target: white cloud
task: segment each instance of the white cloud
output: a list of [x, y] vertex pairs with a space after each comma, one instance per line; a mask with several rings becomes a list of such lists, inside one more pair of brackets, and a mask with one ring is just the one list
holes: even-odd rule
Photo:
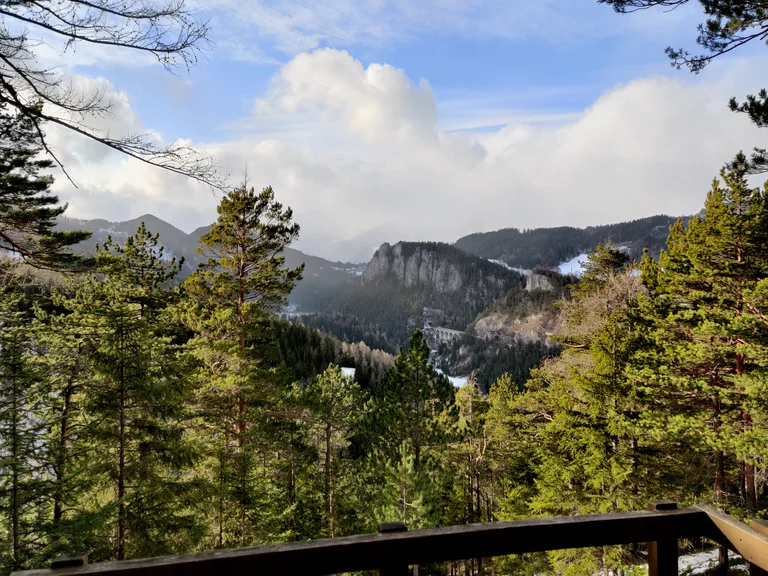
[[[767, 134], [726, 109], [727, 98], [768, 85], [762, 61], [716, 66], [700, 77], [681, 75], [640, 78], [611, 89], [585, 110], [573, 111], [559, 122], [535, 123], [516, 122], [490, 133], [445, 132], [435, 97], [426, 80], [414, 84], [402, 70], [374, 63], [366, 68], [343, 51], [319, 50], [298, 56], [280, 70], [270, 90], [254, 104], [253, 117], [242, 123], [248, 128], [228, 141], [200, 144], [215, 152], [220, 165], [237, 176], [247, 163], [254, 186], [273, 185], [280, 200], [291, 206], [307, 237], [341, 239], [385, 223], [425, 239], [452, 241], [464, 233], [510, 226], [588, 225], [626, 220], [659, 213], [688, 214], [699, 210], [714, 175], [739, 150], [765, 144]], [[76, 216], [126, 219], [150, 212], [188, 230], [214, 219], [216, 199], [203, 187], [167, 173], [112, 154], [103, 157], [76, 138], [57, 134], [57, 145], [75, 160], [72, 174], [82, 189], [74, 191], [61, 177], [56, 185]], [[118, 117], [137, 123], [127, 99], [120, 100], [123, 111]], [[280, 129], [283, 120], [300, 134]], [[98, 157], [100, 161], [88, 163], [87, 157]]]

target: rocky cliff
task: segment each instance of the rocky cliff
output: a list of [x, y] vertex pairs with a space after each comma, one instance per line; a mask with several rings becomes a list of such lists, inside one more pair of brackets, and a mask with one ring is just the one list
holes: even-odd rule
[[390, 280], [393, 280], [407, 288], [417, 288], [428, 289], [438, 294], [451, 294], [464, 293], [469, 297], [493, 298], [504, 294], [511, 284], [522, 280], [520, 276], [504, 268], [463, 252], [449, 245], [436, 243], [416, 243], [400, 242], [393, 246], [384, 242], [364, 270], [362, 280], [363, 285]]
[[509, 345], [518, 340], [529, 342], [539, 341], [546, 344], [550, 344], [550, 338], [560, 327], [561, 320], [557, 314], [545, 312], [539, 312], [523, 318], [517, 318], [501, 313], [493, 313], [478, 320], [474, 328], [476, 337], [483, 339], [502, 342]]
[[527, 291], [540, 290], [553, 291], [555, 288], [551, 281], [547, 276], [541, 274], [533, 273], [527, 277], [526, 288]]

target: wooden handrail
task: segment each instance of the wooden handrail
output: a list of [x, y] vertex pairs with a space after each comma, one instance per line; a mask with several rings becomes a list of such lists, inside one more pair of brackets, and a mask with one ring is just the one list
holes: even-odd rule
[[712, 531], [709, 513], [702, 508], [690, 508], [533, 519], [365, 535], [226, 550], [220, 550], [186, 555], [103, 563], [14, 573], [18, 576], [65, 576], [84, 575], [117, 576], [210, 576], [221, 574], [287, 574], [320, 575], [375, 569], [396, 563], [404, 566], [427, 563], [562, 549], [667, 541], [704, 535]]
[[768, 535], [761, 530], [756, 529], [726, 514], [708, 506], [700, 505], [697, 508], [705, 512], [710, 520], [709, 531], [704, 535], [738, 553], [753, 566], [757, 566], [764, 571], [768, 571]]

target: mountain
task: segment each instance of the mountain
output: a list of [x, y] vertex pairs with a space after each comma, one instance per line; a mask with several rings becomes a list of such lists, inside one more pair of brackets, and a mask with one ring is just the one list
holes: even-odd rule
[[662, 215], [650, 217], [616, 224], [583, 228], [565, 227], [522, 230], [509, 228], [491, 232], [470, 234], [456, 241], [455, 246], [461, 249], [484, 258], [497, 260], [515, 268], [533, 269], [536, 265], [553, 268], [577, 256], [594, 250], [597, 244], [609, 238], [624, 247], [632, 258], [640, 258], [644, 248], [648, 248], [655, 257], [665, 245], [670, 226], [679, 218]]
[[449, 296], [453, 299], [459, 298], [467, 303], [477, 300], [490, 301], [503, 295], [512, 284], [519, 284], [522, 280], [520, 274], [470, 254], [444, 243], [425, 243], [399, 242], [394, 247], [386, 242], [379, 248], [365, 268], [362, 277], [362, 285], [393, 282], [409, 289], [431, 292], [437, 297]]
[[[656, 255], [666, 241], [669, 226], [677, 219], [665, 215], [629, 222], [583, 229], [568, 227], [528, 230], [508, 229], [465, 236], [453, 245], [433, 242], [387, 241], [399, 237], [397, 229], [381, 227], [339, 244], [332, 250], [325, 244], [304, 238], [301, 248], [367, 261], [363, 266], [311, 255], [290, 247], [283, 252], [288, 268], [305, 264], [304, 277], [288, 298], [290, 306], [285, 316], [297, 316], [307, 325], [348, 343], [364, 342], [368, 347], [392, 353], [405, 346], [415, 328], [424, 330], [439, 366], [457, 377], [474, 371], [483, 389], [506, 371], [521, 385], [542, 358], [558, 352], [548, 337], [557, 330], [559, 319], [554, 302], [568, 293], [567, 287], [578, 279], [557, 274], [552, 269], [591, 250], [608, 237], [621, 244], [630, 255], [637, 258], [646, 246]], [[91, 253], [96, 243], [103, 243], [109, 235], [120, 241], [134, 233], [143, 220], [150, 231], [159, 233], [160, 241], [170, 255], [186, 259], [181, 279], [192, 273], [203, 258], [196, 253], [200, 238], [211, 226], [202, 227], [188, 234], [150, 214], [126, 222], [62, 219], [58, 228], [93, 230], [94, 236], [77, 248]], [[385, 238], [374, 250], [373, 241]], [[528, 270], [527, 275], [514, 268]]]
[[116, 241], [121, 242], [135, 233], [143, 221], [149, 231], [159, 234], [161, 242], [170, 256], [185, 257], [187, 264], [184, 271], [187, 275], [193, 271], [196, 266], [192, 264], [185, 245], [190, 235], [153, 215], [147, 214], [131, 220], [119, 222], [112, 222], [101, 219], [86, 220], [70, 218], [60, 218], [57, 224], [57, 229], [64, 230], [84, 230], [92, 232], [92, 236], [87, 240], [77, 245], [76, 250], [89, 253], [94, 252], [96, 244], [103, 244], [110, 235]]
[[359, 283], [350, 283], [339, 289], [337, 293], [318, 314], [306, 317], [305, 321], [315, 327], [348, 341], [362, 340], [369, 346], [392, 352], [406, 344], [414, 328], [441, 327], [462, 332], [487, 306], [513, 289], [523, 289], [526, 281], [523, 275], [468, 253], [448, 244], [424, 242], [400, 242], [392, 246], [385, 242], [366, 266]]
[[[168, 255], [184, 259], [184, 265], [178, 279], [183, 280], [193, 272], [204, 258], [196, 252], [201, 236], [210, 231], [210, 226], [201, 227], [188, 234], [157, 217], [150, 214], [122, 222], [112, 222], [100, 219], [87, 220], [68, 218], [61, 218], [56, 225], [59, 230], [87, 230], [93, 233], [90, 239], [79, 244], [74, 248], [79, 252], [94, 253], [96, 244], [103, 244], [109, 236], [119, 242], [134, 234], [143, 221], [150, 232], [159, 234], [159, 240]], [[358, 283], [363, 270], [362, 266], [339, 262], [333, 262], [314, 256], [310, 256], [291, 248], [286, 248], [283, 254], [287, 267], [294, 268], [305, 263], [304, 279], [298, 284], [289, 298], [289, 303], [297, 309], [312, 311], [323, 305], [332, 295], [336, 294], [338, 287], [347, 283]]]

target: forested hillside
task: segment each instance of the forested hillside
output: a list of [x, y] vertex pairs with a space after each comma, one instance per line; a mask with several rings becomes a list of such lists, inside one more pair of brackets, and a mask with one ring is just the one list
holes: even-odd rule
[[370, 346], [393, 352], [406, 345], [413, 330], [425, 326], [425, 307], [431, 310], [430, 320], [435, 324], [463, 331], [485, 307], [511, 290], [519, 290], [526, 284], [523, 276], [446, 244], [434, 243], [400, 243], [392, 247], [386, 243], [378, 250], [366, 267], [359, 284], [353, 283], [343, 286], [318, 314], [303, 317], [302, 321], [348, 341], [363, 341]]
[[[0, 219], [7, 250], [18, 256], [0, 261], [0, 560], [2, 572], [46, 566], [54, 556], [87, 550], [92, 563], [371, 532], [383, 521], [402, 520], [413, 529], [528, 517], [640, 509], [659, 495], [684, 503], [709, 502], [740, 516], [763, 516], [768, 508], [765, 476], [768, 393], [768, 187], [750, 188], [746, 159], [740, 155], [713, 185], [701, 216], [674, 224], [657, 261], [648, 252], [637, 267], [617, 243], [599, 243], [579, 280], [541, 269], [526, 277], [449, 246], [434, 244], [385, 245], [337, 305], [348, 307], [331, 332], [350, 326], [386, 346], [345, 343], [302, 325], [277, 319], [287, 298], [308, 268], [288, 265], [284, 253], [300, 229], [271, 189], [235, 188], [222, 197], [216, 223], [199, 238], [202, 254], [210, 255], [182, 282], [176, 281], [183, 267], [144, 223], [124, 239], [106, 238], [88, 260], [68, 251], [88, 234], [53, 228], [63, 209], [32, 162], [36, 152], [6, 144], [7, 164], [1, 162], [0, 201], [13, 204], [15, 219]], [[619, 546], [483, 560], [485, 569], [497, 573], [628, 573], [646, 561], [642, 546]], [[475, 331], [436, 351], [451, 368], [461, 364], [476, 377], [458, 390], [436, 369], [428, 341], [434, 321]], [[449, 566], [421, 565], [420, 574], [471, 573], [478, 565], [469, 560]], [[379, 348], [403, 348], [394, 356]]]
[[[74, 247], [74, 251], [93, 255], [97, 244], [103, 244], [109, 236], [118, 242], [123, 242], [134, 233], [142, 222], [151, 230], [158, 234], [167, 258], [174, 257], [184, 261], [175, 280], [182, 281], [189, 277], [205, 259], [205, 255], [198, 252], [200, 238], [210, 230], [211, 226], [201, 227], [187, 234], [155, 216], [148, 214], [132, 220], [120, 222], [111, 222], [104, 220], [87, 220], [59, 217], [54, 228], [61, 231], [84, 231], [92, 233], [89, 238], [79, 243]], [[317, 257], [304, 254], [290, 247], [285, 247], [282, 253], [286, 267], [294, 268], [305, 264], [305, 273], [289, 296], [289, 302], [301, 310], [312, 311], [324, 309], [340, 288], [347, 284], [358, 284], [364, 267], [347, 263], [333, 262]]]
[[591, 251], [599, 243], [609, 239], [625, 248], [631, 258], [640, 258], [646, 247], [656, 257], [664, 246], [669, 228], [677, 218], [661, 215], [622, 223], [582, 228], [565, 227], [553, 228], [526, 229], [508, 228], [493, 232], [477, 233], [460, 238], [455, 245], [461, 249], [484, 258], [503, 261], [511, 267], [530, 269], [539, 266], [554, 267], [580, 254]]

